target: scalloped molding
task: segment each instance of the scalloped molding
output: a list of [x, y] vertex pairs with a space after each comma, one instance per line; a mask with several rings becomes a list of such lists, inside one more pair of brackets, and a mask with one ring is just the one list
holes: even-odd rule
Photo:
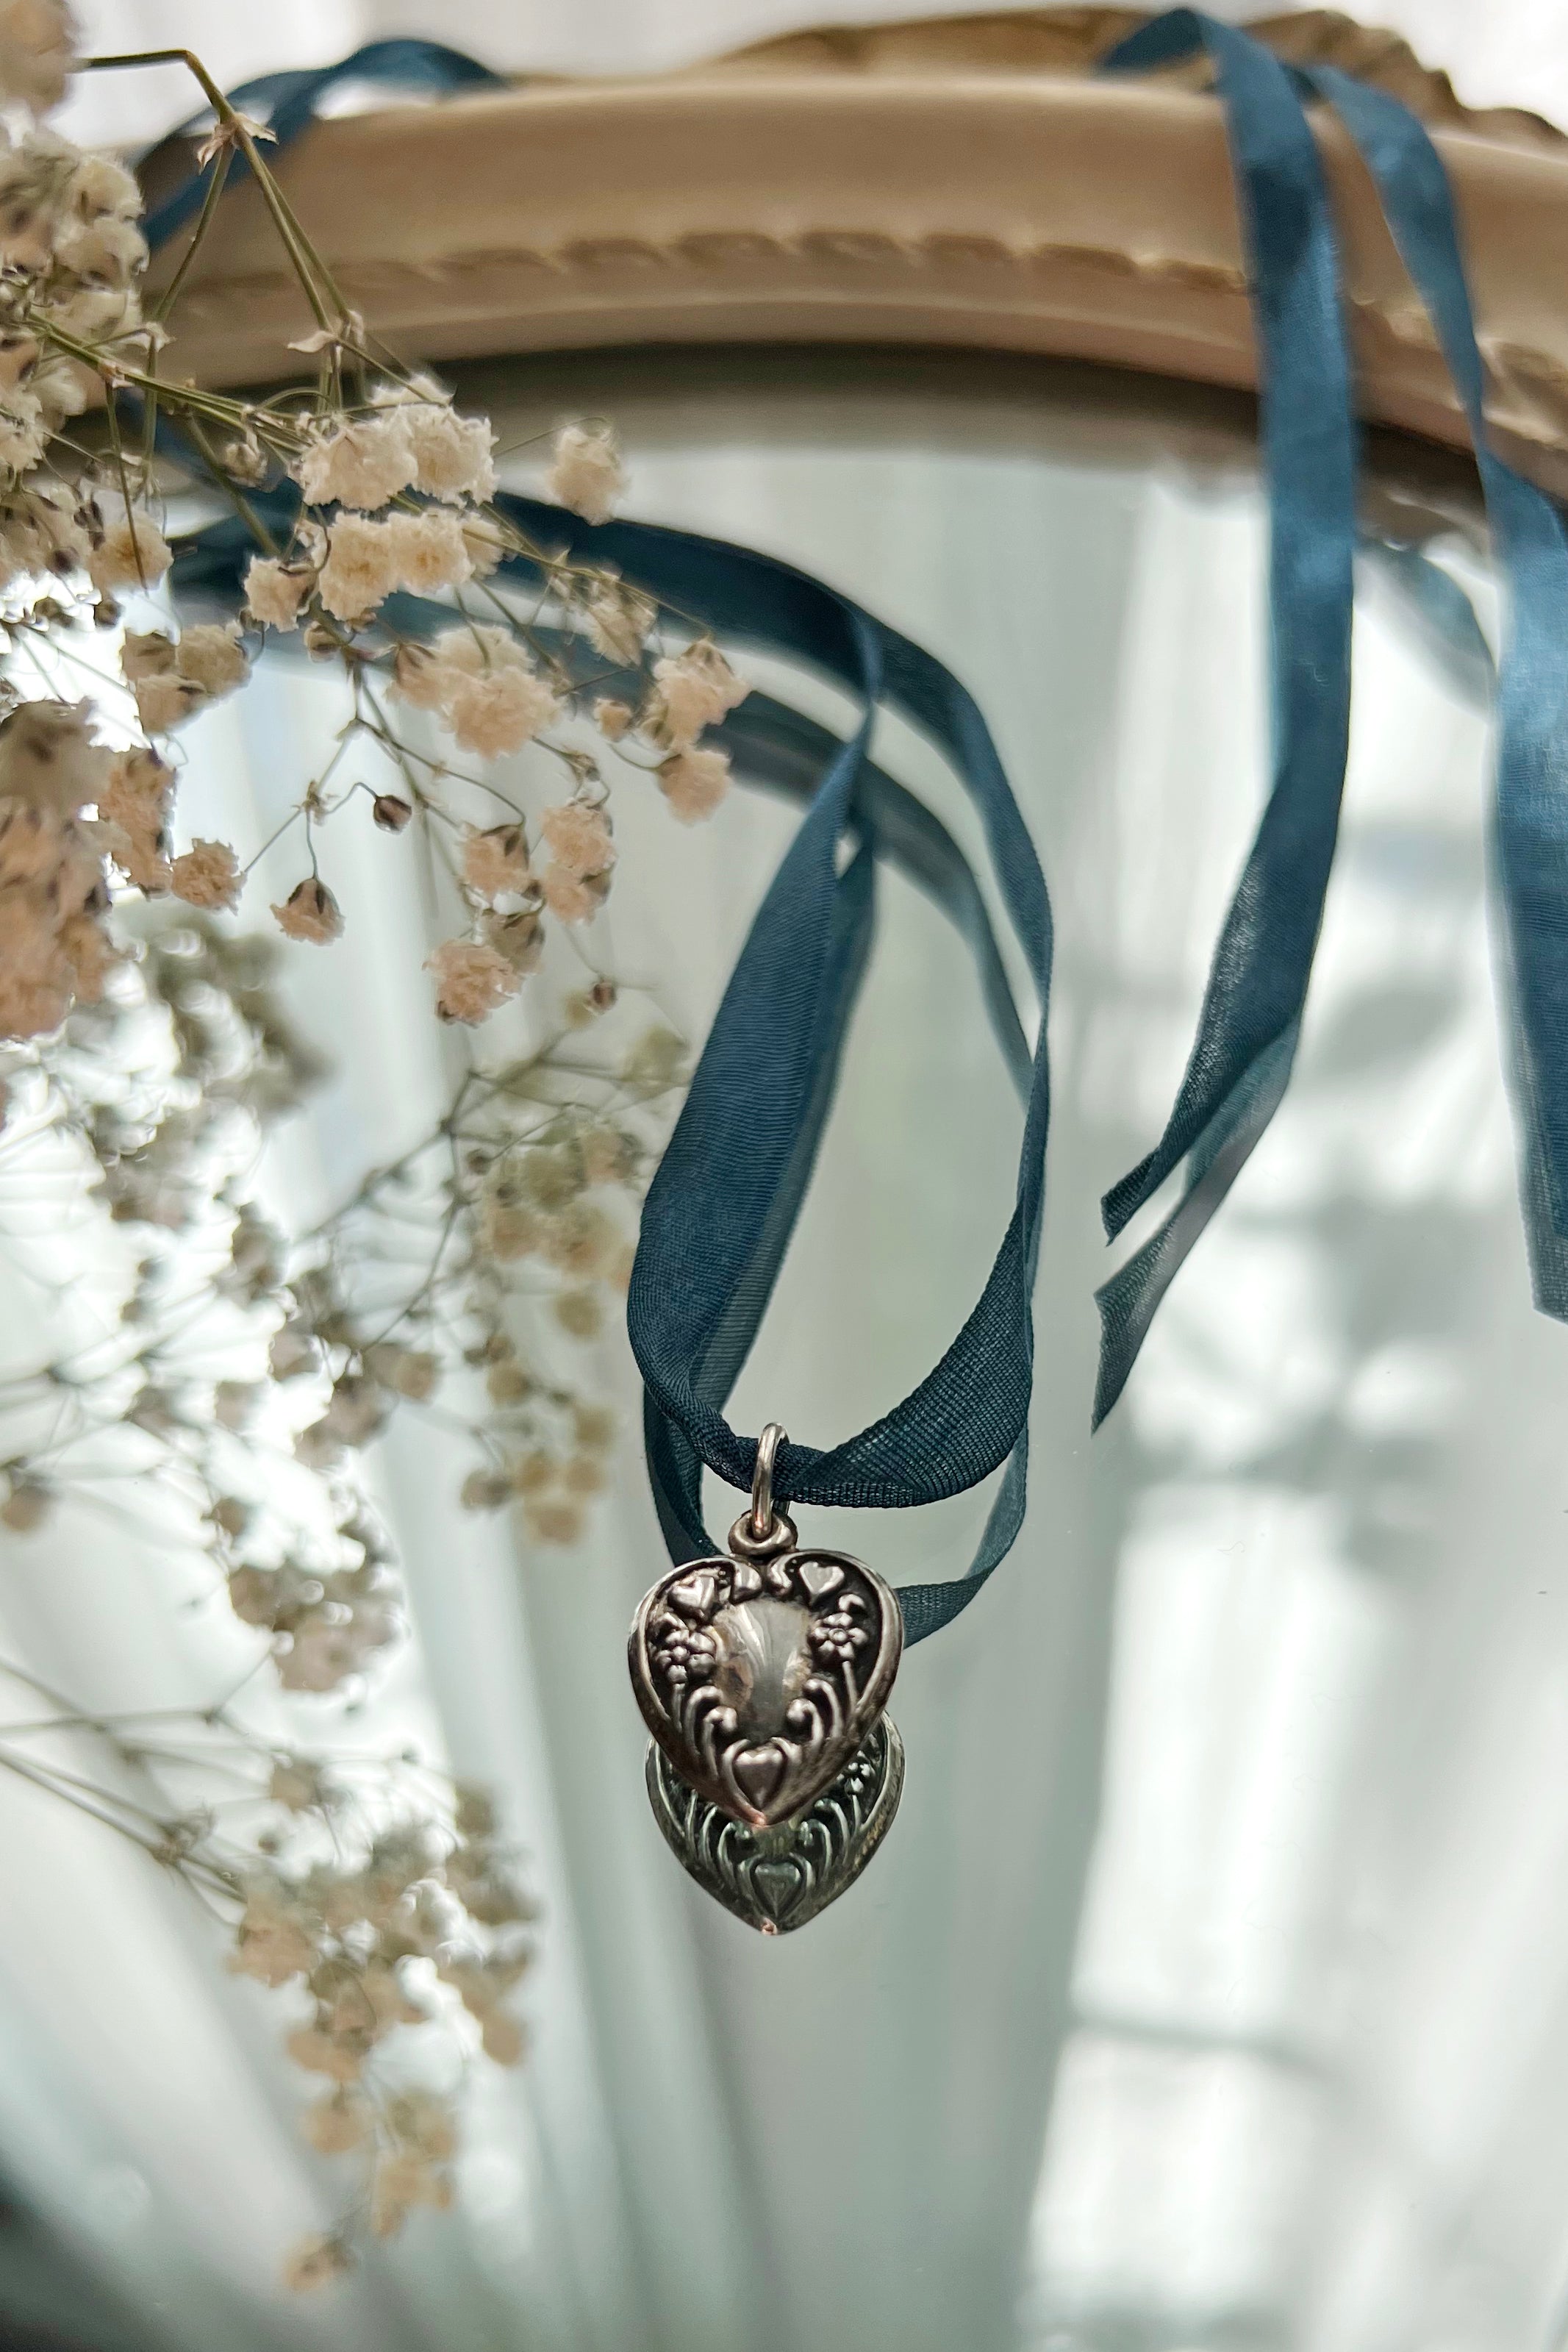
[[[781, 341], [931, 344], [1060, 354], [1234, 386], [1256, 381], [1228, 155], [1216, 102], [1168, 78], [1142, 84], [1085, 79], [1082, 68], [1134, 11], [1067, 9], [792, 36], [707, 66], [634, 81], [552, 82], [319, 123], [282, 161], [284, 182], [357, 308], [403, 351], [435, 360], [633, 343]], [[1425, 74], [1401, 43], [1318, 11], [1269, 28], [1282, 50], [1355, 65], [1430, 116], [1457, 187], [1500, 438], [1533, 471], [1568, 491], [1568, 310], [1562, 298], [1561, 256], [1568, 249], [1568, 143], [1527, 115], [1464, 117], [1443, 77]], [[1321, 138], [1341, 217], [1364, 411], [1378, 420], [1458, 446], [1468, 436], [1434, 341], [1345, 138], [1326, 121]], [[173, 359], [199, 380], [235, 383], [294, 372], [287, 344], [309, 325], [253, 186], [230, 194], [180, 303]]]

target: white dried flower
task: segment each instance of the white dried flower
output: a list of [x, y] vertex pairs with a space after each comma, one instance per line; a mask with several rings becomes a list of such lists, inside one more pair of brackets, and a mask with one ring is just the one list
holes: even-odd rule
[[413, 483], [417, 463], [404, 410], [394, 407], [370, 418], [342, 424], [316, 441], [289, 467], [308, 505], [337, 503], [359, 509], [379, 509]]
[[310, 877], [298, 883], [281, 905], [273, 904], [271, 910], [279, 927], [288, 938], [308, 943], [329, 944], [341, 936], [344, 927], [342, 913], [331, 891], [317, 877]]
[[457, 744], [487, 759], [516, 752], [559, 717], [560, 705], [543, 679], [522, 668], [508, 668], [463, 680], [450, 696], [446, 708], [447, 721]]
[[288, 2255], [283, 2269], [284, 2284], [294, 2292], [311, 2292], [340, 2278], [354, 2268], [354, 2258], [349, 2245], [338, 2235], [314, 2235], [301, 2242]]
[[138, 747], [117, 754], [110, 762], [107, 782], [97, 797], [99, 818], [117, 829], [120, 836], [111, 852], [132, 883], [145, 891], [167, 890], [171, 877], [166, 853], [166, 828], [172, 803], [173, 772], [151, 748]]
[[299, 611], [314, 588], [316, 574], [312, 567], [264, 557], [253, 557], [246, 575], [246, 597], [249, 610], [262, 624], [283, 631], [297, 628]]
[[467, 624], [444, 630], [426, 651], [427, 657], [445, 674], [473, 676], [508, 667], [530, 669], [530, 656], [506, 628], [496, 625]]
[[108, 775], [99, 796], [99, 815], [131, 833], [160, 833], [169, 814], [169, 803], [174, 795], [174, 770], [154, 751], [140, 744], [130, 751], [118, 751], [108, 764]]
[[582, 607], [591, 640], [606, 657], [626, 667], [635, 666], [641, 658], [643, 648], [659, 616], [655, 600], [627, 585], [612, 573], [601, 574], [583, 597]]
[[275, 1989], [311, 1970], [317, 1959], [316, 1943], [297, 1914], [290, 1892], [280, 1882], [263, 1880], [250, 1887], [229, 1965], [233, 1972], [247, 1975]]
[[607, 870], [581, 877], [553, 863], [539, 877], [547, 908], [561, 922], [573, 925], [589, 921], [597, 914], [610, 890], [610, 876]]
[[76, 24], [66, 0], [5, 0], [0, 6], [0, 98], [21, 104], [39, 115], [60, 104], [73, 64], [78, 36]]
[[578, 1288], [559, 1293], [554, 1302], [555, 1316], [562, 1328], [576, 1338], [586, 1339], [598, 1336], [603, 1325], [603, 1307], [600, 1294], [591, 1288]]
[[408, 642], [398, 646], [394, 660], [392, 686], [398, 698], [413, 708], [434, 711], [441, 709], [455, 675], [430, 648]]
[[438, 1357], [427, 1350], [414, 1349], [394, 1340], [382, 1340], [371, 1343], [364, 1351], [363, 1360], [366, 1372], [376, 1383], [398, 1395], [414, 1402], [423, 1402], [433, 1394], [441, 1373]]
[[139, 721], [150, 735], [169, 730], [182, 719], [198, 698], [184, 687], [178, 675], [176, 648], [172, 640], [162, 633], [127, 631], [120, 648], [120, 670], [135, 693]]
[[570, 1201], [556, 1212], [540, 1234], [539, 1255], [559, 1270], [580, 1279], [601, 1272], [620, 1237], [616, 1223], [601, 1206], [580, 1196]]
[[[287, 1647], [277, 1658], [277, 1674], [282, 1688], [292, 1691], [323, 1693], [338, 1688], [362, 1663], [361, 1646], [351, 1626], [319, 1615], [303, 1619], [291, 1632]], [[305, 2064], [291, 2039], [290, 2051]], [[353, 2080], [353, 2072], [339, 2078]]]
[[375, 2166], [371, 2180], [371, 2225], [373, 2234], [383, 2239], [396, 2234], [411, 2209], [422, 2204], [446, 2210], [452, 2200], [452, 2185], [449, 2177], [414, 2155], [397, 2152], [381, 2155]]
[[109, 751], [94, 743], [88, 730], [91, 707], [85, 699], [73, 705], [44, 699], [17, 706], [0, 724], [0, 796], [71, 816], [99, 799], [108, 786], [110, 761]]
[[462, 519], [463, 532], [475, 576], [483, 578], [495, 571], [508, 551], [509, 541], [506, 529], [486, 514], [467, 513]]
[[472, 575], [474, 566], [463, 529], [456, 516], [428, 511], [417, 515], [399, 514], [389, 518], [386, 527], [392, 540], [392, 560], [396, 565], [398, 584], [414, 593], [430, 595], [460, 584]]
[[623, 739], [632, 727], [635, 714], [632, 707], [622, 700], [611, 698], [600, 698], [592, 704], [592, 716], [595, 724], [609, 742], [617, 742]]
[[514, 965], [493, 947], [461, 940], [453, 940], [441, 943], [426, 961], [425, 969], [432, 972], [436, 982], [436, 1011], [441, 1019], [476, 1026], [517, 992], [521, 976]]
[[679, 1034], [664, 1024], [654, 1024], [643, 1033], [629, 1050], [622, 1064], [622, 1075], [630, 1086], [660, 1089], [676, 1082], [685, 1071], [687, 1048]]
[[[45, 888], [51, 898], [58, 894], [60, 882], [70, 858], [77, 830], [62, 812], [37, 800], [10, 797], [0, 800], [0, 888]], [[0, 935], [0, 950], [8, 944]]]
[[736, 675], [722, 652], [710, 639], [699, 640], [677, 656], [659, 660], [653, 667], [655, 684], [642, 721], [654, 740], [673, 750], [688, 749], [705, 726], [717, 721], [747, 697], [750, 687]]
[[445, 402], [419, 402], [402, 409], [413, 447], [416, 465], [415, 487], [429, 496], [455, 503], [469, 498], [482, 502], [495, 495], [496, 478], [492, 455], [496, 436], [489, 421], [482, 417], [459, 417]]
[[146, 734], [154, 735], [167, 732], [178, 726], [195, 706], [196, 698], [175, 674], [172, 673], [147, 677], [134, 688], [138, 721]]
[[485, 1470], [475, 1470], [465, 1478], [460, 1494], [461, 1507], [468, 1511], [498, 1510], [510, 1500], [512, 1489], [507, 1478], [497, 1473]]
[[[576, 1497], [544, 1496], [524, 1501], [524, 1518], [528, 1530], [539, 1542], [564, 1546], [573, 1544], [580, 1538], [586, 1521], [583, 1506]], [[497, 2020], [502, 2029], [493, 2042], [487, 2018], [481, 2032], [485, 2052], [501, 2064], [517, 2062], [500, 2053], [512, 2043], [505, 2029], [517, 2023], [502, 2014]], [[516, 2049], [518, 2057], [522, 2047], [519, 2028]]]
[[[72, 290], [47, 305], [50, 324], [81, 340], [97, 343], [101, 348], [142, 332], [139, 298], [135, 289], [77, 282]], [[89, 375], [87, 362], [68, 361], [68, 364], [92, 382], [97, 371]], [[45, 401], [45, 392], [37, 376], [32, 388]]]
[[170, 887], [175, 896], [189, 904], [206, 910], [227, 910], [236, 903], [242, 885], [235, 852], [226, 844], [196, 838], [188, 852], [172, 861]]
[[62, 163], [53, 141], [29, 137], [0, 150], [0, 261], [13, 270], [30, 275], [46, 271], [52, 257], [53, 239], [58, 222]]
[[310, 2146], [324, 2157], [346, 2154], [362, 2146], [373, 2136], [374, 2116], [367, 2102], [348, 2088], [340, 2088], [308, 2109], [304, 2119], [304, 2134]]
[[0, 408], [0, 467], [15, 475], [27, 471], [41, 459], [49, 436], [39, 402], [29, 391], [20, 387], [8, 391]]
[[139, 217], [142, 208], [141, 191], [134, 176], [112, 156], [100, 152], [89, 152], [78, 157], [65, 192], [66, 207], [81, 220], [94, 220], [109, 215], [128, 221]]
[[328, 610], [342, 620], [355, 622], [366, 618], [400, 583], [395, 532], [388, 523], [349, 513], [339, 517], [329, 528], [328, 557], [319, 574], [318, 589]]
[[177, 646], [177, 674], [207, 700], [216, 699], [243, 685], [248, 674], [248, 664], [240, 642], [237, 623], [195, 625], [185, 629]]
[[540, 819], [539, 831], [557, 865], [564, 873], [580, 878], [606, 873], [614, 864], [616, 856], [607, 813], [602, 807], [578, 801], [546, 809]]
[[0, 585], [24, 575], [50, 574], [60, 578], [88, 565], [90, 550], [89, 531], [71, 495], [63, 484], [40, 483], [20, 486], [0, 510]]
[[503, 956], [520, 978], [536, 970], [543, 955], [544, 931], [538, 914], [530, 908], [502, 913], [491, 908], [481, 917], [480, 929], [483, 942]]
[[312, 1759], [293, 1754], [275, 1759], [269, 1779], [267, 1793], [270, 1801], [295, 1813], [325, 1812], [331, 1809], [334, 1792], [320, 1766]]
[[399, 695], [417, 707], [439, 709], [461, 747], [490, 758], [514, 752], [559, 716], [560, 706], [554, 693], [532, 669], [526, 651], [502, 628], [488, 625], [446, 631], [430, 649], [401, 648], [395, 670]]
[[39, 359], [39, 346], [36, 336], [13, 325], [0, 324], [0, 387], [7, 394], [22, 389], [26, 379], [30, 376]]
[[490, 901], [504, 895], [519, 893], [527, 888], [531, 878], [526, 836], [521, 826], [514, 824], [470, 834], [464, 844], [462, 868], [464, 882], [479, 896]]
[[659, 786], [675, 817], [684, 824], [694, 824], [711, 815], [729, 789], [730, 761], [727, 753], [716, 749], [695, 748], [678, 752], [663, 761], [657, 772]]
[[93, 584], [103, 596], [121, 588], [152, 587], [165, 575], [172, 561], [172, 554], [158, 527], [145, 512], [120, 506], [106, 523], [100, 543], [93, 547], [87, 560], [87, 569]]
[[569, 423], [558, 432], [546, 487], [549, 496], [594, 524], [607, 522], [627, 484], [617, 438], [609, 426], [589, 427]]
[[145, 268], [149, 251], [141, 231], [131, 222], [109, 213], [90, 218], [68, 222], [56, 233], [54, 257], [57, 266], [94, 288], [124, 289]]

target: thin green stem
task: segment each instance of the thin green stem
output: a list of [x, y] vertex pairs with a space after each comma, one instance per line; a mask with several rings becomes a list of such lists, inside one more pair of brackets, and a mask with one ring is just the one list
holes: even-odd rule
[[129, 68], [162, 63], [183, 63], [201, 87], [220, 122], [225, 125], [251, 169], [320, 330], [331, 334], [335, 322], [326, 297], [337, 305], [339, 323], [346, 320], [349, 310], [326, 268], [299, 226], [270, 172], [262, 161], [248, 124], [233, 106], [192, 50], [173, 47], [140, 53], [121, 53], [80, 60], [78, 70], [89, 71]]
[[173, 276], [150, 315], [156, 323], [166, 320], [172, 309], [212, 222], [227, 179], [232, 161], [232, 149], [225, 149], [218, 158], [191, 237]]

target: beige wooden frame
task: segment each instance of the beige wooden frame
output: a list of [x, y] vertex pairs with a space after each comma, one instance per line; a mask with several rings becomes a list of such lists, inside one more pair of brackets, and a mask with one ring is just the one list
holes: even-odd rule
[[[1060, 354], [1231, 387], [1256, 382], [1232, 184], [1218, 102], [1176, 78], [1149, 82], [1090, 79], [1088, 61], [1136, 12], [1078, 8], [794, 37], [694, 70], [636, 80], [526, 82], [497, 92], [346, 116], [317, 125], [279, 161], [282, 180], [357, 309], [401, 350], [434, 360], [653, 342], [848, 341]], [[1310, 14], [1264, 28], [1281, 50], [1344, 61], [1406, 95], [1430, 120], [1457, 190], [1500, 443], [1539, 478], [1568, 492], [1568, 142], [1526, 114], [1465, 115], [1441, 78], [1423, 74], [1399, 42]], [[1344, 135], [1326, 120], [1319, 132], [1342, 228], [1364, 414], [1452, 446], [1468, 436], [1433, 337]], [[253, 186], [227, 195], [174, 316], [178, 369], [215, 383], [274, 379], [300, 366], [286, 347], [310, 325]]]

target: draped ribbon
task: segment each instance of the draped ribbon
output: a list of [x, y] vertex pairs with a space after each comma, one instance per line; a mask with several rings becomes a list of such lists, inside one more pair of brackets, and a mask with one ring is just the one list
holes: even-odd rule
[[1176, 59], [1201, 42], [1213, 59], [1228, 121], [1260, 357], [1261, 449], [1270, 511], [1270, 588], [1273, 780], [1261, 821], [1216, 949], [1192, 1051], [1170, 1120], [1155, 1150], [1103, 1197], [1102, 1214], [1113, 1240], [1185, 1160], [1186, 1189], [1160, 1227], [1096, 1294], [1102, 1318], [1101, 1362], [1093, 1415], [1096, 1426], [1118, 1398], [1161, 1297], [1271, 1118], [1290, 1078], [1334, 846], [1348, 744], [1355, 513], [1355, 433], [1333, 229], [1317, 149], [1285, 68], [1260, 42], [1193, 11], [1180, 8], [1140, 29], [1103, 59], [1103, 70], [1124, 73]]
[[1568, 1319], [1568, 541], [1554, 505], [1491, 450], [1484, 415], [1484, 375], [1473, 325], [1451, 195], [1440, 157], [1424, 127], [1399, 101], [1326, 67], [1299, 77], [1335, 107], [1375, 180], [1400, 254], [1430, 316], [1469, 423], [1497, 560], [1506, 589], [1505, 632], [1497, 680], [1496, 856], [1507, 924], [1511, 986], [1511, 1072], [1520, 1129], [1524, 1220], [1537, 1307], [1558, 1319]]
[[[716, 730], [752, 773], [810, 798], [807, 813], [750, 928], [646, 1202], [628, 1304], [629, 1332], [644, 1382], [647, 1461], [667, 1547], [677, 1562], [716, 1549], [702, 1522], [703, 1466], [745, 1489], [757, 1452], [722, 1411], [772, 1292], [816, 1157], [873, 937], [878, 861], [895, 861], [942, 905], [971, 945], [992, 1026], [1025, 1106], [1013, 1210], [980, 1299], [937, 1365], [887, 1414], [835, 1446], [784, 1445], [774, 1470], [779, 1501], [904, 1508], [964, 1490], [1003, 1468], [977, 1551], [962, 1578], [901, 1589], [907, 1640], [924, 1639], [964, 1608], [1010, 1547], [1024, 1516], [1033, 1348], [1031, 1302], [1044, 1195], [1051, 923], [1044, 877], [980, 710], [943, 665], [847, 598], [788, 564], [694, 534], [621, 521], [595, 528], [558, 509], [504, 494], [497, 503], [539, 543], [623, 570], [676, 613], [825, 674], [852, 695], [862, 718], [848, 741], [758, 695]], [[1255, 39], [1182, 8], [1146, 26], [1110, 53], [1105, 69], [1128, 73], [1207, 48], [1226, 110], [1260, 358], [1262, 454], [1270, 509], [1272, 777], [1260, 824], [1220, 933], [1185, 1076], [1163, 1137], [1102, 1204], [1113, 1238], [1183, 1169], [1178, 1202], [1098, 1294], [1103, 1331], [1095, 1422], [1115, 1402], [1163, 1293], [1273, 1115], [1291, 1074], [1334, 846], [1348, 738], [1356, 434], [1332, 216], [1301, 89], [1336, 105], [1377, 180], [1396, 237], [1435, 320], [1469, 415], [1511, 605], [1500, 677], [1498, 842], [1519, 1013], [1514, 1061], [1525, 1136], [1525, 1204], [1539, 1304], [1568, 1317], [1568, 552], [1554, 509], [1486, 447], [1480, 375], [1446, 178], [1426, 132], [1398, 102], [1326, 68], [1296, 79]], [[977, 882], [949, 834], [868, 758], [874, 719], [894, 709], [936, 745], [974, 802], [1040, 1008], [1036, 1044], [1028, 1047]], [[1380, 547], [1378, 556], [1472, 694], [1490, 683], [1490, 656], [1462, 592], [1414, 550]], [[410, 79], [410, 51], [431, 51], [430, 86], [458, 86], [465, 62], [425, 43], [386, 43], [320, 76], [269, 78], [281, 143], [341, 79]], [[251, 541], [238, 522], [223, 522], [181, 542], [174, 584], [234, 596]], [[292, 490], [258, 494], [267, 521], [287, 531], [298, 498]], [[154, 215], [161, 235], [195, 209], [194, 184]], [[392, 620], [427, 631], [443, 610], [404, 600]], [[505, 571], [537, 579], [537, 567], [514, 557]]]

